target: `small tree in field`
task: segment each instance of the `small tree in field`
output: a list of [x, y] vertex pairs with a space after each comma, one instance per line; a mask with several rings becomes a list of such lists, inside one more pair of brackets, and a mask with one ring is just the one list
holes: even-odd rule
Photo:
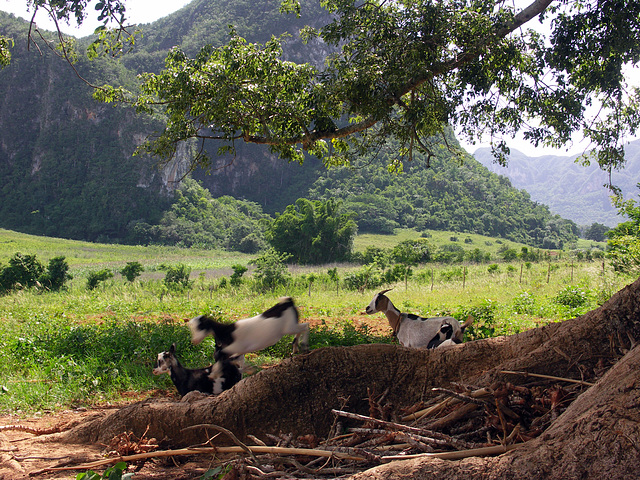
[[231, 266], [234, 272], [231, 276], [229, 282], [233, 286], [239, 286], [242, 282], [242, 278], [243, 274], [247, 272], [248, 268], [239, 264]]
[[275, 249], [271, 249], [251, 262], [257, 266], [254, 275], [256, 280], [256, 284], [260, 290], [272, 290], [281, 285], [285, 285], [291, 277], [285, 264], [286, 260], [290, 258], [290, 254], [281, 254], [275, 251]]
[[90, 273], [87, 280], [87, 288], [90, 290], [94, 290], [98, 285], [100, 283], [109, 279], [113, 277], [114, 275], [112, 271], [108, 269], [103, 269], [98, 271]]
[[182, 263], [175, 266], [166, 266], [166, 272], [164, 282], [168, 289], [187, 289], [191, 288], [192, 283], [189, 279], [191, 271], [192, 270]]
[[129, 282], [133, 282], [136, 278], [140, 276], [141, 272], [144, 270], [143, 266], [138, 262], [127, 262], [126, 266], [121, 269], [119, 273], [129, 281]]
[[62, 289], [67, 281], [73, 278], [68, 272], [69, 268], [64, 256], [56, 257], [50, 260], [47, 269], [40, 278], [40, 282], [43, 287], [53, 291], [58, 291]]

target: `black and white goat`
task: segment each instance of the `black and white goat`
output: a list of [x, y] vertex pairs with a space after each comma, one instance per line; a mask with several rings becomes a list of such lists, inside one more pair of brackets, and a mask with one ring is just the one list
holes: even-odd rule
[[169, 351], [159, 352], [153, 374], [160, 375], [169, 372], [170, 376], [180, 395], [184, 396], [188, 393], [195, 390], [203, 393], [217, 395], [230, 388], [241, 380], [244, 366], [244, 357], [224, 359], [208, 367], [197, 369], [187, 369], [182, 366], [176, 356], [176, 346], [172, 344]]
[[259, 315], [250, 318], [242, 319], [230, 324], [219, 323], [207, 315], [199, 315], [189, 321], [193, 343], [198, 345], [207, 335], [214, 335], [216, 344], [216, 360], [222, 359], [235, 355], [240, 355], [261, 350], [276, 343], [285, 335], [294, 335], [293, 346], [293, 353], [309, 351], [309, 327], [307, 323], [299, 323], [299, 314], [291, 297], [284, 297], [275, 305]]
[[462, 342], [465, 329], [473, 323], [473, 319], [470, 315], [462, 326], [459, 321], [452, 317], [440, 317], [424, 318], [413, 314], [401, 313], [393, 304], [385, 294], [388, 290], [383, 290], [374, 296], [371, 302], [366, 308], [366, 314], [372, 314], [379, 312], [383, 312], [401, 345], [416, 348], [433, 348], [452, 345]]

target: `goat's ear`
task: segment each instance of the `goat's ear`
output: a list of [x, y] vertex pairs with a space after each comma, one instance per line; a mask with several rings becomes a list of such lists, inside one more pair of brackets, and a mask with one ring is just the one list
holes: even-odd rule
[[472, 325], [474, 321], [474, 317], [470, 315], [469, 315], [467, 319], [461, 327], [461, 330], [464, 332], [466, 328]]
[[171, 343], [173, 344], [170, 347], [169, 352], [173, 354], [173, 352], [174, 354], [176, 350], [176, 346], [175, 343]]

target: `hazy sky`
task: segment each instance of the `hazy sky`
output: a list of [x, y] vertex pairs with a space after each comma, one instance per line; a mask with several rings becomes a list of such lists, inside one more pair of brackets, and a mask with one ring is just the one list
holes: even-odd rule
[[[131, 23], [138, 24], [150, 23], [177, 10], [188, 4], [192, 0], [128, 0], [126, 4], [128, 19]], [[572, 145], [561, 149], [535, 148], [521, 139], [506, 140], [511, 149], [516, 149], [529, 156], [536, 156], [549, 154], [558, 155], [570, 155], [583, 153], [589, 146], [587, 142], [578, 140]], [[74, 25], [61, 24], [61, 28], [65, 33], [79, 37], [90, 35], [100, 23], [96, 19], [90, 5], [89, 16], [79, 28]], [[32, 13], [27, 12], [25, 0], [0, 0], [0, 10], [12, 13], [27, 20], [31, 19]], [[49, 21], [45, 12], [39, 12], [36, 18], [36, 22], [42, 29], [55, 30], [53, 22]], [[634, 86], [640, 86], [640, 68], [628, 69], [630, 81]], [[468, 145], [462, 142], [462, 135], [458, 135], [462, 145], [468, 152], [473, 153], [478, 147], [489, 146], [485, 144]], [[517, 4], [523, 0], [516, 0]]]
[[[179, 9], [190, 2], [190, 0], [130, 0], [125, 3], [128, 19], [132, 23], [150, 23]], [[78, 37], [89, 36], [101, 23], [96, 20], [96, 12], [93, 11], [93, 6], [89, 6], [88, 17], [81, 27], [77, 28], [74, 23], [70, 26], [63, 23], [60, 28], [66, 33]], [[27, 12], [26, 4], [26, 0], [0, 0], [0, 10], [12, 13], [27, 20], [31, 20], [32, 12]], [[49, 30], [55, 30], [55, 25], [49, 20], [45, 12], [39, 12], [36, 18], [36, 23], [42, 28]]]

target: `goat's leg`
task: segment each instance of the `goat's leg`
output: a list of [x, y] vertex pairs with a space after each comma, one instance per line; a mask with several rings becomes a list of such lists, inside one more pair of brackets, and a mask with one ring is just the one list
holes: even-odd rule
[[300, 352], [305, 353], [309, 352], [309, 327], [307, 323], [298, 324], [297, 332], [293, 341], [292, 346], [292, 353], [296, 354]]

